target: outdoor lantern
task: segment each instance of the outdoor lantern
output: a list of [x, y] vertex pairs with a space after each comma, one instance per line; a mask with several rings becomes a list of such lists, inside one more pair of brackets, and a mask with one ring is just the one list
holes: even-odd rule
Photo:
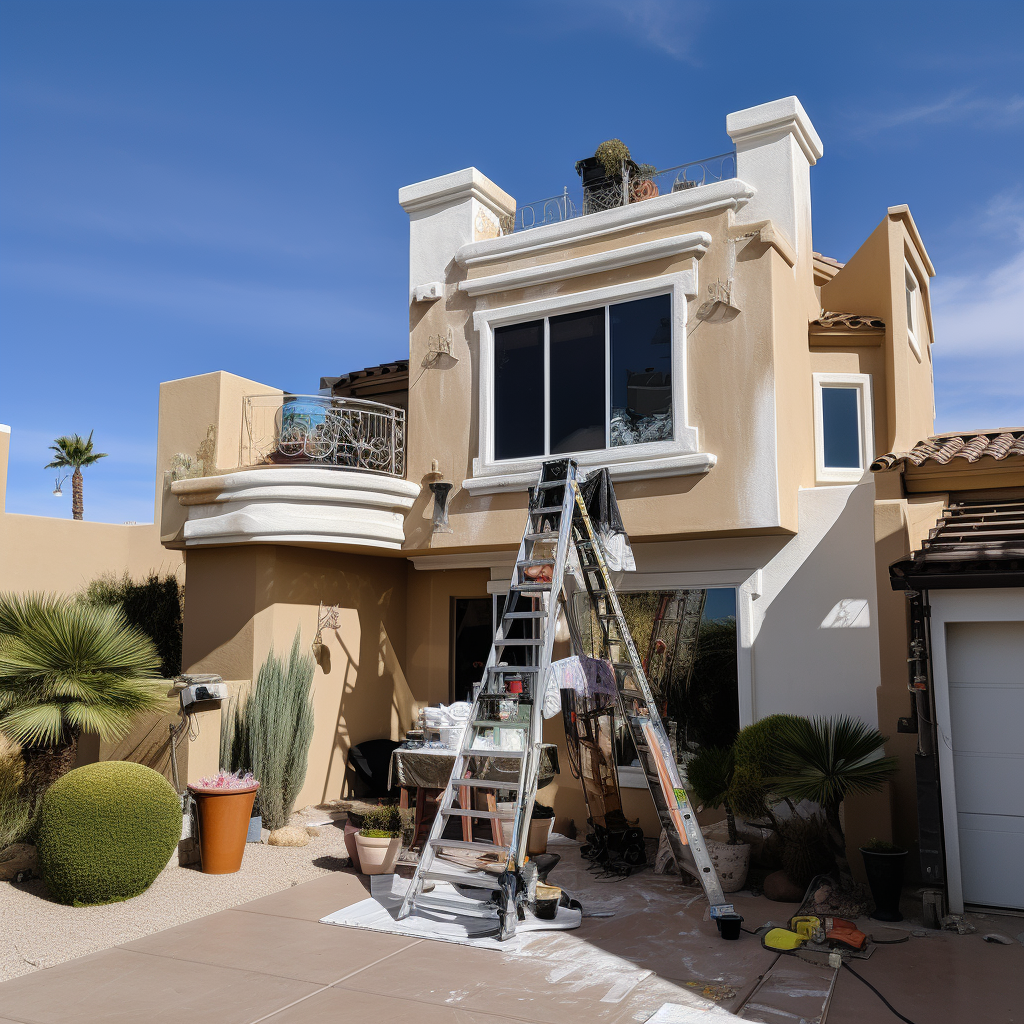
[[63, 482], [66, 480], [66, 476], [62, 478], [58, 475], [55, 481], [55, 487], [53, 491], [53, 496], [62, 497], [62, 488]]

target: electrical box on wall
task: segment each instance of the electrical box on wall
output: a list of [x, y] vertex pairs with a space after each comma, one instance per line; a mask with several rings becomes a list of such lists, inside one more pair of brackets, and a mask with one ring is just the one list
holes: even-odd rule
[[222, 701], [228, 699], [230, 693], [227, 685], [216, 676], [216, 681], [206, 681], [185, 686], [179, 693], [182, 711], [188, 714], [198, 711], [207, 710], [219, 706]]

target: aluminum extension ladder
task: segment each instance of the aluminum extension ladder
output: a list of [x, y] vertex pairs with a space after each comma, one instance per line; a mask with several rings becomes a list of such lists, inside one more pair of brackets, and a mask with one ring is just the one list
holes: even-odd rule
[[[572, 544], [615, 671], [619, 713], [629, 729], [679, 869], [700, 879], [715, 918], [731, 912], [677, 770], [667, 736], [624, 617], [580, 490], [577, 464], [569, 458], [545, 463], [529, 504], [528, 521], [516, 560], [507, 601], [481, 680], [474, 689], [473, 709], [453, 769], [413, 878], [399, 910], [400, 919], [415, 910], [495, 919], [500, 939], [513, 936], [521, 906], [528, 898], [529, 873], [524, 874], [529, 827], [538, 784], [543, 730], [542, 706], [567, 560]], [[493, 796], [499, 791], [515, 792], [514, 816], [509, 836]], [[424, 891], [426, 882], [451, 882], [463, 898], [455, 901]], [[473, 837], [472, 819], [491, 820], [491, 842]], [[443, 834], [452, 817], [462, 821], [462, 839], [445, 838]], [[519, 763], [515, 779], [502, 777], [494, 762]], [[472, 808], [472, 793], [481, 791], [487, 798], [487, 810]]]

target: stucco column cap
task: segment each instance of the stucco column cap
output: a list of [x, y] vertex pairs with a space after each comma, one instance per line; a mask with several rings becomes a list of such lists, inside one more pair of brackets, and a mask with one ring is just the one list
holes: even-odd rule
[[516, 210], [516, 201], [473, 166], [444, 175], [399, 188], [399, 203], [407, 213], [419, 212], [433, 207], [454, 205], [469, 198], [475, 198], [499, 216], [514, 214]]
[[823, 156], [822, 143], [799, 99], [794, 95], [727, 114], [726, 131], [738, 147], [764, 136], [788, 130], [793, 134], [811, 165]]

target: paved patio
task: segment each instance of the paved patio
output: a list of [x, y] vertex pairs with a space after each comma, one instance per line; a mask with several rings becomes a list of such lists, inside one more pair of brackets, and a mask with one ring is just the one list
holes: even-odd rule
[[[766, 1022], [815, 1021], [819, 1015], [832, 972], [786, 956], [749, 1002], [750, 991], [776, 958], [746, 933], [736, 942], [721, 941], [698, 892], [649, 872], [621, 881], [587, 879], [591, 907], [613, 911], [613, 917], [587, 918], [576, 932], [537, 934], [518, 955], [318, 924], [321, 917], [368, 896], [368, 879], [345, 869], [240, 906], [0, 984], [0, 1024], [137, 1024], [251, 1024], [365, 1020], [422, 1024], [528, 1022], [562, 1024], [645, 1021], [666, 1002], [690, 1006], [710, 1021], [733, 1019], [729, 1011], [745, 1003], [742, 1020]], [[916, 1024], [940, 1021], [1024, 1022], [1021, 1004], [1024, 946], [984, 943], [981, 931], [1024, 932], [1024, 918], [986, 918], [976, 934], [933, 933], [876, 949], [871, 959], [853, 964]], [[846, 972], [840, 973], [827, 1024], [889, 1024], [896, 1019], [870, 991]], [[748, 927], [786, 918], [795, 908], [740, 894], [735, 902]], [[569, 854], [551, 876], [568, 887], [580, 878], [581, 866]]]

